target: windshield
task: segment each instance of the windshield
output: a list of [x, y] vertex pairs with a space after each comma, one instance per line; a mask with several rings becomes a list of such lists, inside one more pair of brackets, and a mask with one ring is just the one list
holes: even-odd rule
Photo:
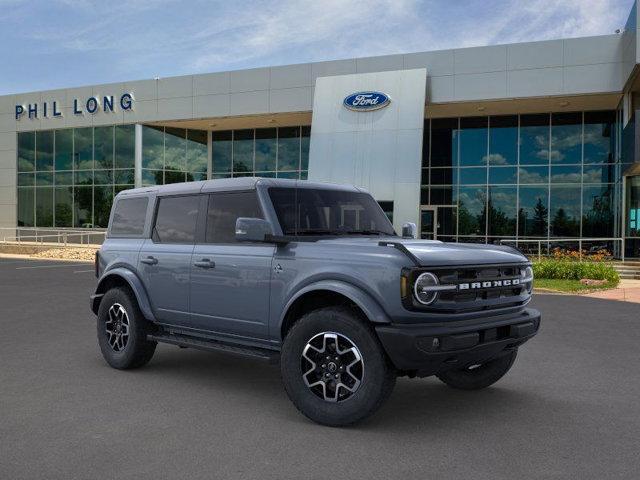
[[395, 235], [393, 228], [387, 217], [379, 205], [370, 195], [365, 193], [325, 189], [295, 188], [269, 188], [269, 194], [284, 235]]

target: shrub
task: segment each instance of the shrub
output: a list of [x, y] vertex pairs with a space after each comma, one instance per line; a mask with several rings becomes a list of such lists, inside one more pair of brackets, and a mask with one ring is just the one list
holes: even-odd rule
[[550, 279], [559, 279], [578, 280], [585, 279], [606, 280], [614, 286], [619, 283], [619, 276], [617, 272], [611, 264], [601, 261], [585, 261], [559, 260], [555, 259], [545, 259], [533, 262], [534, 277]]

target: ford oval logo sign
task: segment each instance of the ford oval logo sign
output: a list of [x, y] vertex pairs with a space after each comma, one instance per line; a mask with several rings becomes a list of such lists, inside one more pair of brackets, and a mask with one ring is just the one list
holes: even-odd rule
[[354, 93], [346, 97], [343, 102], [344, 106], [350, 110], [359, 111], [371, 111], [380, 109], [385, 107], [390, 103], [390, 99], [386, 94], [375, 91], [364, 91]]

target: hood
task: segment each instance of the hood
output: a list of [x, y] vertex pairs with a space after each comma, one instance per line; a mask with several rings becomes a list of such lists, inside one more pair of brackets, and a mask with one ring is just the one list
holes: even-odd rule
[[529, 261], [526, 257], [514, 248], [508, 246], [470, 243], [444, 243], [440, 241], [426, 240], [404, 239], [400, 237], [339, 237], [320, 241], [353, 246], [377, 247], [380, 242], [387, 242], [400, 245], [416, 258], [420, 266], [441, 266], [474, 265], [520, 263]]

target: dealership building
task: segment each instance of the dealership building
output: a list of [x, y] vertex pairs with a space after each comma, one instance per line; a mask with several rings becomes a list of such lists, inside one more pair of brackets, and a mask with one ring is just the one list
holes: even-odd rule
[[640, 167], [635, 114], [638, 103], [640, 52], [637, 11], [634, 5], [625, 28], [612, 35], [381, 56], [154, 79], [0, 96], [0, 227], [5, 231], [29, 226], [40, 229], [105, 228], [112, 200], [119, 191], [137, 186], [242, 176], [278, 177], [353, 184], [369, 189], [399, 231], [403, 222], [416, 222], [423, 238], [465, 242], [510, 242], [526, 248], [606, 248], [619, 257], [640, 257]]

